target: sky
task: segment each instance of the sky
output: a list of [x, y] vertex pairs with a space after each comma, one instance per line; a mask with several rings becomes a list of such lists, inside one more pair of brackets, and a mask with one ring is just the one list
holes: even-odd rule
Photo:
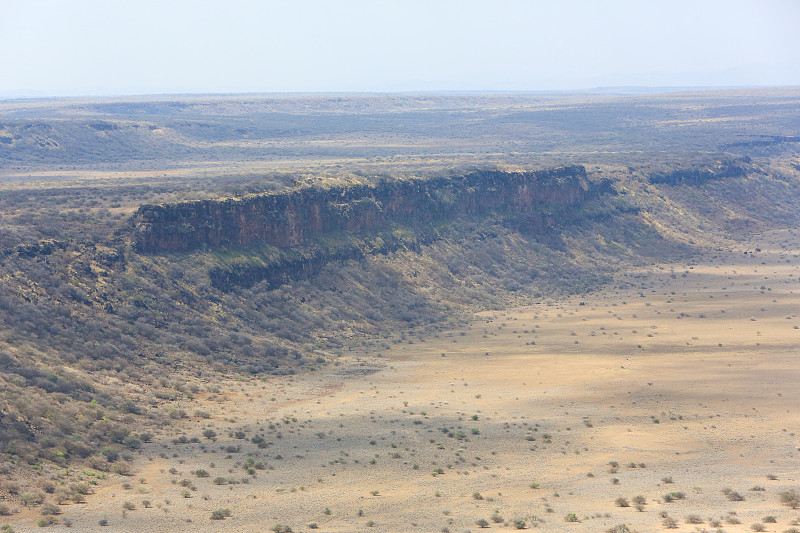
[[800, 0], [483, 0], [293, 0], [0, 0], [0, 97], [116, 95], [183, 93], [289, 92], [520, 91], [573, 90], [613, 86], [763, 86], [800, 85]]

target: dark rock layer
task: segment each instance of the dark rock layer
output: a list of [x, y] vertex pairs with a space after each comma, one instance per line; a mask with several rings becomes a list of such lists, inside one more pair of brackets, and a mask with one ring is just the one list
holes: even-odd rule
[[514, 213], [531, 225], [548, 225], [560, 210], [582, 203], [590, 193], [583, 166], [568, 166], [545, 171], [527, 172], [484, 171], [453, 178], [415, 178], [336, 187], [310, 187], [238, 198], [186, 202], [163, 205], [143, 205], [133, 216], [135, 250], [140, 253], [178, 252], [227, 246], [267, 244], [283, 248], [301, 246], [315, 235], [333, 232], [357, 233], [375, 231], [391, 221], [419, 227], [439, 220], [494, 211]]
[[699, 168], [674, 170], [670, 172], [655, 174], [649, 177], [650, 182], [656, 184], [681, 185], [699, 186], [711, 180], [727, 178], [737, 178], [746, 176], [746, 170], [745, 166], [736, 162], [726, 161], [722, 161], [714, 164]]

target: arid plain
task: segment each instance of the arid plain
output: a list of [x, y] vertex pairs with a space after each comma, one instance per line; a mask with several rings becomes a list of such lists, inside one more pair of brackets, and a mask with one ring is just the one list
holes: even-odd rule
[[[784, 230], [761, 234], [740, 245], [710, 253], [685, 264], [659, 264], [620, 272], [613, 282], [595, 293], [477, 314], [468, 327], [428, 338], [387, 339], [383, 352], [351, 350], [334, 365], [295, 376], [200, 383], [195, 399], [179, 406], [194, 415], [175, 428], [174, 441], [156, 440], [143, 448], [135, 477], [111, 476], [99, 482], [85, 504], [63, 505], [63, 517], [78, 531], [262, 531], [281, 525], [296, 531], [430, 531], [531, 528], [547, 531], [605, 531], [622, 523], [639, 532], [668, 530], [671, 517], [678, 530], [786, 531], [800, 515], [780, 502], [779, 494], [800, 486], [797, 456], [800, 371], [797, 364], [800, 233]], [[22, 511], [13, 521], [17, 531], [34, 531], [38, 513]]]
[[[798, 91], [784, 88], [655, 94], [351, 95], [175, 97], [9, 101], [0, 106], [0, 524], [4, 531], [333, 531], [477, 531], [484, 528], [625, 533], [629, 531], [799, 531], [800, 507], [797, 433], [800, 258]], [[197, 228], [222, 227], [223, 216], [194, 220], [175, 206], [198, 201], [216, 211], [251, 194], [317, 198], [307, 206], [330, 215], [305, 243], [204, 242]], [[572, 179], [539, 182], [541, 198], [522, 211], [508, 176], [556, 168]], [[370, 191], [411, 181], [429, 189], [402, 217], [388, 212], [389, 198]], [[194, 235], [197, 250], [140, 248], [142, 235]], [[261, 211], [267, 224], [297, 219], [295, 211]], [[161, 206], [175, 216], [145, 220]], [[559, 196], [544, 192], [561, 183]]]

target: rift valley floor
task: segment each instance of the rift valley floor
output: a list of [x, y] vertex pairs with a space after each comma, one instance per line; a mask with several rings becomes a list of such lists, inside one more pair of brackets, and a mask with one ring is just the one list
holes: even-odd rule
[[[333, 365], [294, 376], [201, 383], [194, 399], [177, 406], [188, 413], [170, 439], [157, 438], [142, 449], [135, 476], [109, 476], [98, 483], [85, 502], [59, 506], [75, 531], [266, 531], [280, 524], [296, 531], [458, 531], [523, 527], [546, 531], [601, 532], [623, 523], [637, 531], [730, 531], [787, 531], [800, 514], [780, 502], [779, 493], [800, 488], [800, 364], [800, 261], [800, 231], [781, 230], [758, 235], [737, 246], [714, 251], [685, 264], [660, 264], [620, 272], [615, 281], [595, 293], [477, 314], [467, 328], [424, 339], [406, 334], [386, 341], [384, 351], [351, 349]], [[12, 518], [16, 531], [35, 531], [39, 513], [23, 510]]]

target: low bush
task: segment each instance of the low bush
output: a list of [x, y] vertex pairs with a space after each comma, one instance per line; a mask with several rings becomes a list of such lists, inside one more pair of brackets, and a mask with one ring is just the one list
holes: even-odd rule
[[222, 520], [226, 518], [231, 516], [231, 512], [230, 509], [224, 508], [222, 509], [218, 509], [212, 512], [211, 517], [212, 520]]

